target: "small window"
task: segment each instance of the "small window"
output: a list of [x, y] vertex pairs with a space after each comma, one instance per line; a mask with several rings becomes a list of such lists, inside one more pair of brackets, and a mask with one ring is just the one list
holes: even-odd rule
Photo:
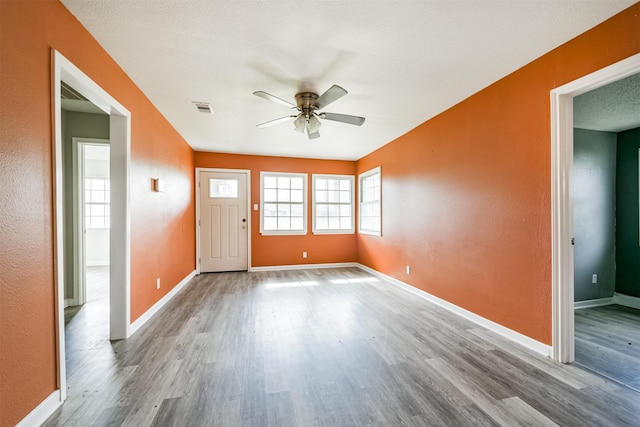
[[366, 234], [381, 235], [381, 168], [378, 167], [359, 175], [359, 202], [360, 206], [359, 215], [359, 232]]
[[209, 198], [238, 198], [238, 179], [222, 179], [210, 178], [209, 183]]
[[84, 197], [85, 228], [90, 229], [106, 229], [110, 228], [110, 186], [109, 179], [105, 178], [85, 178]]
[[313, 175], [313, 232], [317, 234], [348, 234], [354, 232], [354, 176], [330, 175]]
[[290, 173], [261, 172], [261, 233], [266, 235], [273, 234], [307, 234], [307, 174]]

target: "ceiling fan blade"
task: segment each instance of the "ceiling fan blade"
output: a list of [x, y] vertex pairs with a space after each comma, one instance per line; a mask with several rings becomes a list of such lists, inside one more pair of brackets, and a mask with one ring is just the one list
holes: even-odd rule
[[297, 106], [291, 103], [280, 98], [270, 94], [263, 91], [255, 91], [257, 92], [253, 92], [253, 94], [264, 99], [274, 102], [287, 107], [297, 109]]
[[297, 117], [296, 115], [291, 115], [293, 116], [288, 116], [268, 121], [267, 122], [256, 125], [256, 127], [260, 128], [264, 128], [272, 126], [283, 122], [288, 121]]
[[365, 121], [364, 117], [342, 114], [330, 113], [326, 112], [324, 113], [320, 113], [319, 116], [324, 119], [329, 120], [341, 122], [354, 125], [361, 126]]
[[321, 109], [325, 107], [331, 103], [344, 96], [348, 93], [345, 89], [337, 85], [334, 85], [331, 87], [318, 98], [314, 104], [318, 108], [316, 109]]

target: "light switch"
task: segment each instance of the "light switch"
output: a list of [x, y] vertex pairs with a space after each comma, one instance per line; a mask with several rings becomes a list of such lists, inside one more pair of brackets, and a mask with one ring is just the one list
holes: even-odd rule
[[165, 190], [165, 180], [164, 180], [160, 178], [153, 178], [153, 190], [157, 192], [164, 192]]

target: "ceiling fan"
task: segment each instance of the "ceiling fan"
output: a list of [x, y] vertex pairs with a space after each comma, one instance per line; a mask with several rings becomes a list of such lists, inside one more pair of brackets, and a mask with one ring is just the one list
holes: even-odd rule
[[306, 131], [309, 139], [314, 139], [320, 137], [319, 130], [321, 123], [320, 119], [325, 119], [360, 126], [366, 121], [364, 117], [318, 111], [340, 98], [349, 93], [344, 89], [338, 85], [334, 85], [320, 96], [316, 93], [312, 92], [301, 92], [295, 95], [296, 105], [263, 91], [257, 91], [253, 93], [254, 95], [290, 108], [298, 110], [298, 114], [283, 117], [265, 122], [256, 126], [259, 128], [266, 128], [295, 118], [294, 125], [296, 131], [302, 132]]

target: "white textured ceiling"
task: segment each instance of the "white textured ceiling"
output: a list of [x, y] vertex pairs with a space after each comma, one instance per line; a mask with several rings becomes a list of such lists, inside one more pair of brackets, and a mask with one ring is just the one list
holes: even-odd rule
[[640, 73], [626, 78], [578, 96], [574, 98], [574, 127], [578, 128], [602, 131], [618, 132], [640, 127]]
[[[152, 0], [62, 0], [194, 149], [205, 151], [355, 160], [398, 137], [488, 85], [636, 2], [632, 0], [429, 0], [407, 1], [340, 0], [332, 1]], [[289, 109], [251, 95], [259, 89], [293, 102], [295, 93], [306, 88], [322, 93], [334, 83], [344, 87], [350, 93], [324, 110], [367, 117], [362, 128], [324, 120], [320, 138], [310, 141], [288, 122], [262, 130], [254, 125], [290, 114]], [[211, 102], [215, 115], [197, 113], [191, 101]]]

